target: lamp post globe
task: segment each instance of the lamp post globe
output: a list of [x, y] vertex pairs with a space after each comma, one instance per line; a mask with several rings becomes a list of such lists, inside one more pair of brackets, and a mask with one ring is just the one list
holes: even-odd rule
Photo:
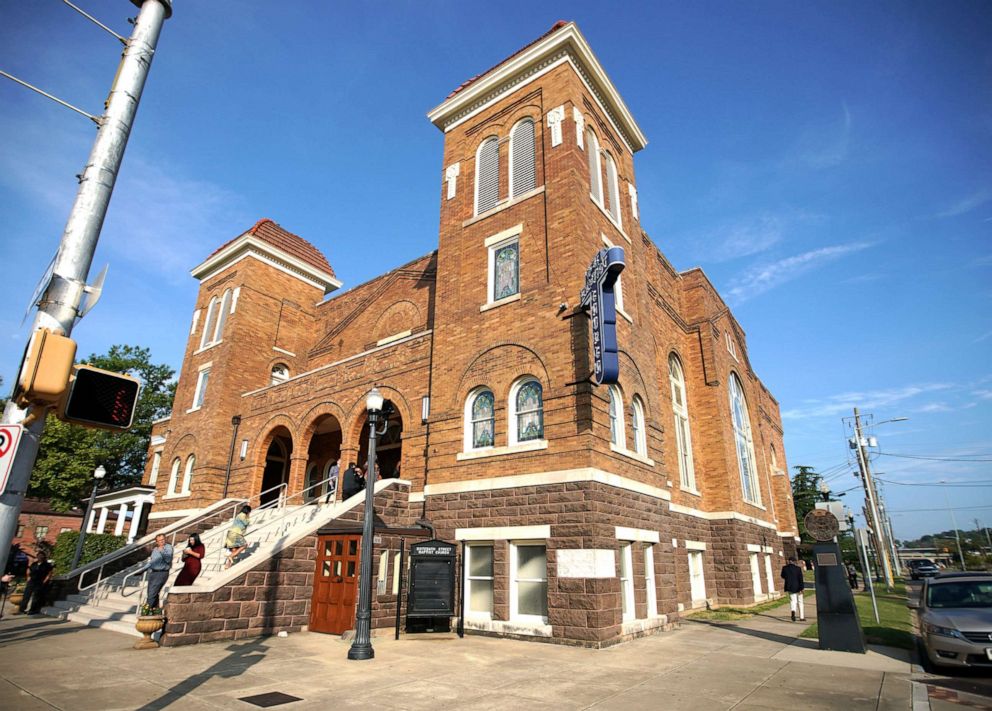
[[82, 555], [85, 537], [91, 516], [99, 483], [106, 475], [106, 469], [102, 464], [97, 466], [93, 473], [94, 481], [93, 486], [87, 508], [84, 514], [80, 531], [70, 570], [76, 570]]
[[361, 549], [359, 581], [359, 600], [356, 615], [354, 640], [347, 654], [349, 660], [367, 660], [375, 657], [371, 642], [372, 555], [374, 523], [374, 490], [376, 466], [376, 438], [385, 432], [378, 432], [380, 418], [385, 419], [383, 411], [385, 400], [377, 388], [373, 387], [366, 399], [369, 427], [369, 443], [368, 466], [365, 483], [366, 490]]

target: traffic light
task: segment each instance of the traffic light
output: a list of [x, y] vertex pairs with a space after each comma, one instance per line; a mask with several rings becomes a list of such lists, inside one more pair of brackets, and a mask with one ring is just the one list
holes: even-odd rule
[[36, 405], [48, 406], [57, 403], [63, 396], [67, 388], [74, 361], [76, 350], [76, 344], [72, 339], [47, 329], [38, 329], [32, 335], [25, 352], [12, 398], [21, 407]]
[[60, 420], [85, 426], [116, 430], [124, 430], [130, 427], [133, 421], [140, 388], [140, 381], [130, 376], [85, 365], [79, 365], [74, 367], [68, 393], [57, 414]]

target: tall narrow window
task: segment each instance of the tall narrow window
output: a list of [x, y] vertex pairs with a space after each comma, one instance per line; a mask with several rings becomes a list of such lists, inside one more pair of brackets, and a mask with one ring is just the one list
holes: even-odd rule
[[635, 608], [632, 569], [632, 543], [626, 542], [621, 545], [620, 556], [620, 576], [622, 611], [622, 617], [623, 621], [629, 621], [635, 619]]
[[541, 384], [535, 380], [528, 380], [519, 385], [513, 397], [515, 428], [515, 442], [511, 440], [511, 443], [543, 439], [544, 435], [543, 422], [543, 393]]
[[602, 182], [600, 158], [599, 144], [595, 134], [591, 130], [587, 130], [586, 138], [588, 163], [590, 179], [590, 196], [597, 203], [602, 205]]
[[611, 216], [618, 225], [621, 224], [620, 199], [619, 196], [619, 181], [617, 169], [615, 162], [612, 156], [608, 152], [604, 154], [605, 156], [605, 161], [607, 180], [608, 211]]
[[498, 203], [499, 197], [499, 143], [497, 137], [490, 137], [481, 144], [478, 150], [476, 158], [476, 214], [480, 214], [495, 207]]
[[191, 485], [195, 463], [195, 455], [191, 455], [187, 458], [181, 493], [186, 494], [190, 493], [191, 489]]
[[547, 569], [546, 548], [544, 544], [518, 544], [511, 545], [511, 567], [512, 571], [511, 588], [511, 619], [547, 623]]
[[220, 303], [220, 307], [215, 332], [213, 338], [214, 343], [221, 341], [223, 336], [223, 331], [226, 324], [226, 321], [231, 309], [232, 294], [232, 290], [228, 289], [224, 293]]
[[635, 452], [646, 457], [647, 453], [645, 424], [643, 404], [639, 396], [634, 396], [632, 401], [631, 416]]
[[511, 199], [536, 188], [535, 152], [535, 131], [534, 122], [528, 118], [517, 123], [511, 132], [510, 143], [510, 159], [511, 163], [510, 176], [510, 189]]
[[468, 446], [472, 449], [479, 449], [494, 446], [494, 425], [495, 421], [494, 406], [494, 394], [488, 390], [482, 390], [470, 398], [469, 415], [469, 439]]
[[220, 302], [216, 296], [210, 300], [204, 325], [203, 331], [201, 336], [200, 349], [212, 343], [213, 334], [216, 328], [218, 313]]
[[760, 505], [760, 494], [755, 473], [755, 462], [752, 435], [747, 405], [741, 384], [736, 374], [731, 373], [729, 380], [729, 392], [732, 420], [743, 495], [746, 501]]
[[205, 395], [210, 375], [210, 368], [206, 368], [199, 371], [194, 397], [193, 405], [192, 409], [197, 409], [201, 408], [205, 399]]
[[487, 619], [491, 619], [493, 608], [493, 546], [489, 544], [473, 544], [466, 546], [466, 599], [467, 605], [466, 616]]
[[148, 484], [150, 486], [156, 485], [160, 467], [162, 453], [161, 450], [156, 450], [153, 454], [152, 466], [150, 472]]
[[703, 553], [702, 551], [693, 550], [688, 552], [688, 557], [690, 580], [690, 585], [691, 607], [697, 607], [702, 606], [706, 601], [706, 596]]
[[669, 356], [669, 370], [678, 462], [680, 473], [681, 488], [696, 491], [688, 411], [685, 385], [682, 367], [680, 362], [675, 354]]
[[657, 593], [653, 550], [653, 546], [649, 544], [644, 551], [645, 579], [647, 598], [647, 618], [658, 616], [657, 601]]
[[626, 447], [623, 419], [623, 411], [622, 398], [618, 387], [614, 385], [609, 387], [609, 413], [611, 433], [611, 443], [620, 448]]
[[179, 474], [181, 463], [181, 459], [177, 458], [173, 460], [171, 468], [170, 475], [166, 495], [174, 495], [178, 493], [177, 489], [179, 482]]
[[492, 301], [497, 301], [514, 295], [519, 292], [519, 241], [515, 239], [511, 242], [495, 248], [493, 252], [494, 270]]

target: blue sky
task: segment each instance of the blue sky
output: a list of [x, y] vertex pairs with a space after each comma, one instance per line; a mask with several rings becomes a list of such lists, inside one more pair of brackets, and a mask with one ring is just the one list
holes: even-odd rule
[[[782, 405], [789, 465], [808, 464], [833, 472], [836, 492], [855, 486], [842, 420], [856, 404], [880, 421], [903, 415], [911, 420], [879, 426], [880, 451], [873, 465], [890, 481], [885, 490], [897, 538], [951, 527], [941, 488], [914, 486], [941, 480], [992, 484], [992, 44], [992, 7], [983, 2], [657, 3], [499, 3], [323, 3], [177, 2], [164, 30], [93, 267], [111, 264], [104, 300], [74, 331], [82, 353], [98, 352], [119, 341], [148, 345], [155, 359], [179, 366], [197, 284], [187, 271], [220, 244], [267, 216], [321, 247], [347, 288], [436, 247], [443, 136], [424, 117], [453, 88], [541, 34], [558, 18], [576, 20], [650, 141], [636, 159], [642, 225], [678, 269], [701, 265], [730, 303], [748, 336], [751, 363]], [[28, 333], [21, 320], [34, 286], [54, 253], [95, 131], [87, 120], [0, 78], [0, 211], [4, 225], [0, 279], [0, 374], [9, 386]], [[60, 3], [0, 1], [0, 68], [98, 114], [120, 54], [117, 42]], [[992, 487], [955, 487], [947, 492], [961, 525], [992, 524]], [[83, 6], [123, 35], [134, 7], [124, 0], [84, 0]], [[954, 462], [896, 457], [891, 454], [980, 460]], [[847, 504], [860, 509], [858, 491], [850, 492]]]

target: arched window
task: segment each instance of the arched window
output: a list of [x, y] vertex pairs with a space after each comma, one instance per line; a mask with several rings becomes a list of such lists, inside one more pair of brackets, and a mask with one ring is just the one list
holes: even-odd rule
[[778, 470], [776, 451], [774, 444], [770, 445], [770, 454], [772, 474], [777, 474]]
[[683, 371], [680, 361], [674, 353], [669, 356], [669, 370], [677, 449], [677, 454], [680, 473], [681, 488], [696, 491], [687, 401]]
[[195, 456], [191, 454], [187, 459], [185, 469], [181, 493], [186, 494], [190, 493], [191, 489], [191, 484], [195, 462]]
[[476, 214], [480, 214], [495, 207], [499, 200], [499, 143], [497, 138], [493, 136], [485, 140], [479, 147], [476, 158]]
[[612, 384], [608, 389], [609, 399], [609, 412], [611, 436], [611, 443], [620, 448], [626, 448], [625, 436], [623, 418], [623, 408], [622, 397], [618, 387]]
[[465, 449], [480, 449], [494, 446], [494, 428], [495, 418], [493, 393], [487, 389], [479, 389], [470, 394], [466, 404], [466, 418]]
[[218, 312], [220, 304], [219, 299], [215, 296], [210, 300], [201, 338], [200, 349], [212, 343], [213, 335], [216, 329]]
[[276, 385], [288, 380], [290, 376], [289, 367], [283, 363], [277, 363], [272, 367], [271, 372], [270, 385]]
[[604, 153], [607, 179], [608, 212], [617, 224], [621, 224], [620, 200], [619, 195], [619, 181], [617, 169], [615, 162], [610, 153]]
[[306, 491], [304, 498], [308, 501], [319, 499], [322, 494], [321, 487], [316, 486], [320, 481], [320, 467], [315, 463], [310, 463], [307, 468], [305, 482]]
[[757, 482], [752, 434], [747, 406], [742, 386], [736, 374], [731, 372], [729, 380], [729, 394], [733, 427], [743, 495], [745, 500], [760, 505], [760, 491]]
[[543, 392], [541, 384], [537, 380], [527, 379], [521, 381], [511, 392], [510, 444], [543, 439], [544, 435], [543, 418]]
[[512, 130], [510, 136], [510, 197], [514, 198], [536, 188], [535, 152], [535, 129], [533, 120], [526, 118], [517, 123]]
[[177, 488], [179, 483], [179, 472], [181, 464], [181, 459], [175, 458], [172, 464], [166, 495], [176, 495], [178, 492]]
[[232, 289], [227, 289], [223, 294], [220, 305], [216, 328], [213, 338], [214, 343], [221, 341], [223, 336], [223, 332], [227, 318], [231, 310], [232, 294]]
[[592, 130], [588, 129], [586, 135], [586, 142], [590, 180], [590, 195], [594, 201], [601, 205], [603, 200], [602, 195], [602, 180], [600, 160], [600, 153], [598, 140]]
[[632, 427], [635, 451], [639, 454], [646, 457], [647, 453], [645, 422], [643, 404], [639, 396], [635, 395], [632, 400]]

